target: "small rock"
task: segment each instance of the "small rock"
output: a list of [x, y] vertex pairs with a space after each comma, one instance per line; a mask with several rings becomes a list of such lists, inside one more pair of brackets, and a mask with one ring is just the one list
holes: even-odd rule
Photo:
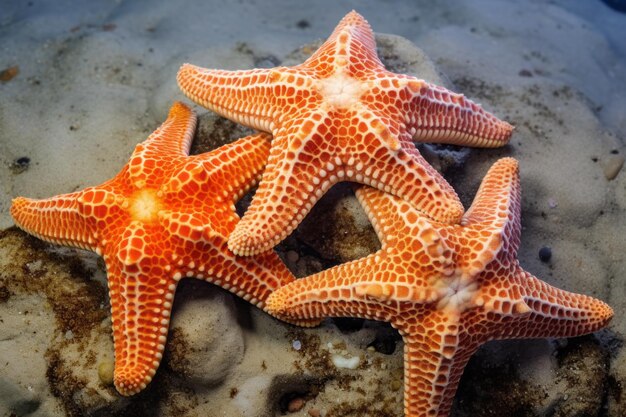
[[558, 201], [554, 198], [549, 198], [548, 200], [548, 204], [549, 208], [553, 209], [557, 207], [558, 207]]
[[359, 366], [361, 358], [357, 356], [347, 358], [341, 355], [332, 355], [331, 359], [336, 368], [347, 369], [355, 369]]
[[100, 380], [105, 386], [109, 386], [113, 385], [114, 377], [114, 361], [110, 360], [105, 360], [100, 362], [98, 366], [98, 375]]
[[13, 66], [0, 71], [0, 82], [4, 83], [8, 82], [13, 79], [13, 78], [19, 74], [19, 67], [17, 66]]
[[297, 397], [292, 399], [289, 403], [287, 408], [288, 412], [293, 413], [301, 410], [304, 406], [306, 402], [303, 398], [299, 397]]
[[292, 250], [291, 250], [286, 253], [286, 262], [288, 266], [289, 267], [295, 269], [296, 266], [300, 257], [298, 253]]
[[241, 362], [244, 352], [244, 341], [241, 327], [237, 323], [233, 298], [228, 294], [201, 281], [185, 281], [180, 284], [177, 293], [177, 300], [182, 300], [173, 311], [169, 342], [166, 347], [167, 366], [176, 374], [182, 377], [191, 384], [214, 385], [223, 381], [234, 365]]
[[394, 379], [395, 380], [391, 381], [390, 387], [392, 391], [398, 391], [403, 387], [403, 383], [402, 380], [398, 380]]
[[614, 155], [611, 155], [607, 160], [603, 168], [604, 175], [608, 181], [613, 180], [618, 175], [621, 170], [623, 166], [625, 161], [625, 156], [618, 154]]
[[29, 168], [30, 162], [30, 158], [25, 156], [17, 158], [11, 163], [10, 169], [11, 169], [13, 173], [17, 174], [21, 173], [25, 171]]
[[26, 267], [29, 273], [35, 273], [41, 271], [42, 267], [42, 261], [40, 260], [36, 260], [26, 264]]
[[297, 351], [301, 350], [302, 346], [301, 341], [299, 340], [294, 340], [292, 343], [292, 345], [293, 349]]
[[552, 256], [552, 251], [550, 247], [546, 246], [540, 248], [538, 255], [540, 260], [543, 262], [549, 262]]
[[314, 408], [309, 410], [308, 411], [309, 416], [314, 417], [320, 417], [321, 415], [321, 413], [319, 409]]
[[301, 19], [296, 23], [296, 27], [297, 27], [300, 29], [305, 29], [309, 27], [310, 27], [310, 25], [309, 21], [305, 19]]

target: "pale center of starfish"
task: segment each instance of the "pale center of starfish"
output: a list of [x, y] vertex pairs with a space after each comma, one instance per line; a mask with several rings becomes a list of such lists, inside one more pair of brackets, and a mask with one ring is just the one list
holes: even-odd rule
[[358, 102], [359, 98], [367, 87], [364, 83], [346, 74], [342, 71], [338, 71], [329, 77], [318, 81], [318, 88], [327, 103], [333, 107], [341, 109], [349, 108], [354, 104]]
[[458, 271], [451, 276], [439, 278], [435, 284], [440, 297], [437, 304], [437, 309], [444, 311], [461, 313], [470, 308], [477, 306], [475, 302], [476, 296], [478, 289], [478, 284], [469, 277]]
[[149, 189], [143, 189], [138, 191], [131, 197], [130, 208], [130, 212], [133, 219], [143, 222], [150, 222], [156, 219], [158, 213], [161, 209], [161, 203], [158, 197], [156, 191]]

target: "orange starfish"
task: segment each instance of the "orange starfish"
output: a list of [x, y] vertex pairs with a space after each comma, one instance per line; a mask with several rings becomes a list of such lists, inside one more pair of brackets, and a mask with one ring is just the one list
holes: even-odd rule
[[150, 382], [160, 362], [166, 339], [175, 290], [180, 278], [195, 276], [221, 286], [261, 308], [271, 291], [293, 280], [292, 275], [273, 251], [250, 258], [237, 257], [227, 249], [227, 238], [239, 220], [233, 205], [258, 179], [269, 151], [269, 135], [259, 133], [202, 155], [188, 156], [196, 125], [196, 116], [187, 106], [175, 102], [166, 121], [147, 140], [136, 147], [128, 164], [112, 179], [96, 187], [37, 201], [19, 197], [13, 201], [11, 212], [17, 224], [28, 232], [50, 242], [87, 249], [103, 255], [107, 268], [115, 351], [115, 384], [120, 394], [129, 395], [139, 392]]
[[267, 309], [283, 319], [306, 319], [333, 316], [352, 316], [391, 322], [400, 332], [404, 341], [405, 414], [410, 417], [447, 416], [464, 366], [480, 345], [492, 339], [576, 336], [595, 331], [606, 325], [613, 315], [612, 309], [602, 301], [551, 287], [522, 269], [516, 258], [520, 240], [520, 187], [517, 161], [506, 157], [495, 164], [484, 179], [473, 204], [458, 225], [446, 225], [429, 220], [401, 199], [368, 187], [361, 188], [356, 192], [382, 243], [381, 250], [367, 257], [294, 282], [277, 290], [267, 299]]
[[343, 18], [330, 37], [307, 61], [298, 66], [242, 71], [210, 70], [184, 64], [178, 74], [178, 82], [183, 92], [194, 101], [233, 120], [260, 130], [272, 133], [274, 137], [266, 171], [250, 207], [229, 239], [229, 247], [237, 254], [248, 255], [264, 251], [274, 246], [292, 232], [319, 198], [335, 183], [347, 180], [370, 185], [403, 198], [429, 217], [445, 223], [458, 222], [463, 213], [463, 208], [454, 190], [420, 155], [411, 141], [425, 141], [487, 147], [502, 146], [509, 140], [512, 128], [464, 97], [416, 78], [387, 71], [377, 56], [373, 31], [365, 19], [353, 11]]

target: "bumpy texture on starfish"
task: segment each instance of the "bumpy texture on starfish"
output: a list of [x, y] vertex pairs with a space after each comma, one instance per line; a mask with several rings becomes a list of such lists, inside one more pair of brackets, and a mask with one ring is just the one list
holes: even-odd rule
[[136, 147], [129, 162], [116, 177], [98, 186], [44, 200], [17, 198], [13, 201], [11, 212], [17, 224], [26, 231], [50, 242], [93, 250], [104, 257], [107, 268], [115, 350], [115, 384], [120, 394], [131, 395], [143, 389], [151, 380], [159, 365], [166, 340], [173, 298], [178, 281], [183, 277], [195, 276], [221, 286], [261, 308], [271, 291], [293, 280], [292, 275], [273, 251], [249, 258], [236, 257], [227, 247], [227, 238], [239, 220], [234, 205], [238, 198], [257, 182], [269, 151], [269, 134], [258, 134], [245, 138], [206, 154], [187, 156], [196, 126], [196, 116], [186, 105], [175, 103], [167, 120], [147, 140]]
[[464, 216], [460, 225], [446, 225], [430, 221], [401, 199], [368, 187], [361, 187], [356, 193], [383, 244], [380, 251], [367, 257], [294, 282], [277, 290], [267, 300], [267, 308], [281, 318], [304, 319], [334, 316], [351, 316], [391, 322], [402, 334], [405, 345], [405, 385], [404, 400], [406, 417], [447, 416], [464, 366], [480, 345], [492, 339], [576, 336], [595, 331], [606, 325], [613, 314], [610, 307], [597, 299], [568, 292], [549, 286], [521, 268], [516, 258], [520, 240], [520, 189], [517, 161], [506, 157], [495, 164], [484, 179], [472, 206]]
[[229, 239], [229, 247], [237, 254], [248, 255], [264, 251], [274, 246], [292, 232], [319, 198], [335, 183], [346, 180], [367, 184], [403, 198], [429, 217], [445, 223], [459, 222], [464, 210], [453, 189], [420, 155], [411, 140], [488, 147], [503, 146], [510, 137], [513, 128], [462, 96], [414, 77], [392, 73], [386, 70], [377, 56], [374, 35], [367, 21], [353, 11], [341, 21], [328, 40], [303, 64], [293, 67], [239, 71], [208, 70], [186, 64], [178, 72], [178, 82], [183, 92], [194, 101], [233, 120], [274, 135], [267, 167], [252, 204]]

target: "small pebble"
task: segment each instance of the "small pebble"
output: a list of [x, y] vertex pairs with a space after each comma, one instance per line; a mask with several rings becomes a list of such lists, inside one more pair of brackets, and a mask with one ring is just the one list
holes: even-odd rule
[[302, 346], [301, 341], [298, 340], [294, 340], [292, 343], [292, 345], [293, 349], [297, 351], [301, 350]]
[[552, 209], [557, 207], [558, 205], [558, 201], [554, 198], [549, 198], [548, 201], [548, 206]]
[[297, 27], [301, 29], [305, 29], [309, 27], [310, 27], [310, 22], [305, 19], [300, 19], [296, 24]]
[[331, 359], [336, 368], [347, 369], [355, 369], [359, 366], [361, 358], [357, 356], [347, 358], [343, 356], [339, 355], [331, 355]]
[[66, 340], [72, 340], [74, 337], [72, 330], [67, 330], [64, 336]]
[[522, 77], [531, 77], [533, 76], [532, 72], [526, 69], [523, 69], [519, 71], [518, 75]]
[[286, 253], [286, 258], [288, 263], [290, 264], [294, 264], [294, 265], [298, 262], [299, 258], [299, 256], [297, 252], [291, 250]]
[[623, 167], [626, 158], [622, 155], [616, 154], [618, 155], [612, 155], [608, 157], [603, 169], [604, 174], [606, 179], [610, 181], [614, 179], [619, 173]]
[[400, 390], [401, 387], [402, 389], [403, 383], [401, 380], [394, 379], [391, 383], [390, 386], [392, 391], [396, 391]]
[[98, 366], [98, 375], [100, 380], [104, 385], [108, 386], [113, 385], [114, 377], [114, 362], [111, 360], [103, 360]]
[[289, 403], [287, 408], [288, 412], [293, 413], [301, 410], [304, 406], [306, 402], [303, 398], [297, 397], [292, 399]]
[[314, 417], [320, 417], [321, 415], [321, 413], [319, 409], [313, 408], [314, 409], [309, 409], [308, 412], [309, 416]]
[[19, 74], [19, 67], [17, 66], [13, 66], [0, 71], [0, 82], [6, 83], [7, 82], [11, 80], [16, 76]]
[[543, 262], [549, 262], [552, 256], [552, 251], [550, 247], [546, 246], [540, 248], [538, 255], [540, 260]]
[[42, 260], [36, 260], [26, 264], [26, 267], [29, 273], [35, 273], [41, 271], [43, 263]]
[[30, 158], [25, 156], [17, 158], [11, 163], [10, 169], [16, 174], [22, 173], [28, 169], [30, 164]]

